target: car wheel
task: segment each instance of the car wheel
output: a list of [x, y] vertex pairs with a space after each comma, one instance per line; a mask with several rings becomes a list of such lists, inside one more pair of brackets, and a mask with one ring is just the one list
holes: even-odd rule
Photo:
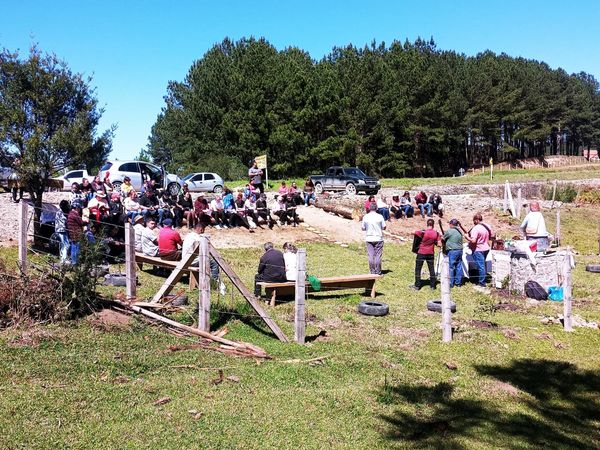
[[113, 187], [113, 191], [116, 192], [121, 192], [121, 190], [122, 182], [119, 182], [117, 181], [112, 183]]
[[174, 182], [172, 183], [170, 183], [167, 187], [167, 189], [170, 195], [176, 195], [179, 193], [180, 189], [180, 187], [178, 183]]
[[356, 193], [356, 186], [352, 183], [348, 183], [346, 186], [346, 193], [349, 195], [355, 195]]
[[219, 194], [223, 192], [223, 187], [219, 185], [218, 185], [214, 187], [213, 191], [214, 193]]
[[358, 304], [358, 312], [364, 315], [373, 316], [386, 316], [389, 312], [389, 306], [384, 303], [368, 301], [365, 301]]
[[316, 183], [315, 186], [315, 192], [318, 194], [322, 194], [323, 192], [323, 187], [321, 183]]

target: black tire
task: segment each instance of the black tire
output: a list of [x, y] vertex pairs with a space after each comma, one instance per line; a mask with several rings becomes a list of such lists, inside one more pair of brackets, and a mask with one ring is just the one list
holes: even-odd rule
[[[442, 307], [441, 300], [432, 300], [427, 302], [427, 308], [429, 311], [438, 312], [442, 313]], [[450, 303], [451, 307], [450, 308], [452, 313], [456, 313], [456, 306], [455, 302], [451, 301]]]
[[366, 301], [362, 301], [358, 306], [358, 312], [364, 315], [371, 316], [386, 316], [389, 312], [389, 306], [385, 303]]
[[315, 193], [318, 194], [322, 194], [323, 192], [323, 187], [321, 183], [316, 183], [315, 186]]
[[355, 184], [350, 182], [351, 183], [347, 183], [345, 191], [347, 195], [354, 195], [357, 193]]
[[214, 187], [213, 192], [217, 194], [219, 194], [223, 192], [223, 187], [220, 185], [218, 185]]
[[600, 265], [599, 265], [590, 264], [586, 265], [586, 271], [593, 273], [600, 273]]
[[180, 187], [178, 183], [174, 182], [172, 183], [170, 183], [167, 187], [167, 191], [168, 191], [170, 195], [178, 195], [179, 192], [181, 187]]
[[122, 182], [118, 181], [116, 181], [112, 183], [113, 187], [113, 191], [115, 192], [119, 192], [120, 194], [121, 190]]

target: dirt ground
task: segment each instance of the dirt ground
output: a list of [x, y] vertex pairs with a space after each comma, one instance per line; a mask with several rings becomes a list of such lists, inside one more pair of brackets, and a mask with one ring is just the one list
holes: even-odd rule
[[[222, 230], [208, 229], [212, 243], [218, 248], [254, 247], [271, 240], [275, 245], [280, 246], [285, 242], [333, 242], [344, 244], [363, 241], [364, 236], [358, 221], [352, 221], [312, 206], [308, 207], [298, 207], [298, 212], [303, 221], [298, 228], [276, 226], [273, 230], [257, 228], [255, 233], [250, 233], [243, 228]], [[472, 224], [472, 217], [475, 212], [481, 212], [485, 222], [492, 226], [498, 235], [508, 237], [516, 233], [517, 229], [499, 218], [498, 210], [502, 205], [501, 199], [493, 199], [488, 196], [479, 196], [475, 194], [466, 194], [462, 195], [444, 195], [444, 201], [446, 212], [443, 219], [444, 230], [449, 219], [458, 218], [468, 230]], [[9, 193], [1, 193], [0, 198], [0, 215], [3, 225], [0, 229], [0, 245], [7, 246], [16, 245], [18, 230], [18, 205], [12, 202]], [[394, 220], [388, 222], [388, 231], [409, 241], [414, 230], [425, 228], [425, 220], [418, 215], [410, 219]], [[68, 198], [68, 192], [49, 192], [44, 197], [46, 203], [57, 205], [61, 199]], [[381, 194], [390, 196], [393, 189], [384, 189]], [[364, 202], [366, 196], [358, 196], [357, 202]], [[188, 230], [182, 229], [182, 235], [186, 234]], [[433, 216], [436, 221], [436, 230], [438, 216]]]

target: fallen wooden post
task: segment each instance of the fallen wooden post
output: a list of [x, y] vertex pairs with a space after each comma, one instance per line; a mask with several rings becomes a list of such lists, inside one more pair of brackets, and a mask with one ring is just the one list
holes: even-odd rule
[[320, 198], [315, 202], [315, 206], [327, 212], [331, 212], [351, 220], [359, 220], [361, 215], [361, 210], [357, 208], [341, 205], [339, 203], [321, 198]]

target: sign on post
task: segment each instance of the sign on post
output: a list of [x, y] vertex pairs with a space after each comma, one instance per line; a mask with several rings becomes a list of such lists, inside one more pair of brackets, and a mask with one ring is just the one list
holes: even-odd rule
[[265, 155], [256, 156], [255, 159], [258, 168], [263, 169], [265, 176], [265, 189], [269, 187], [268, 182], [267, 161], [267, 154], [263, 154]]

